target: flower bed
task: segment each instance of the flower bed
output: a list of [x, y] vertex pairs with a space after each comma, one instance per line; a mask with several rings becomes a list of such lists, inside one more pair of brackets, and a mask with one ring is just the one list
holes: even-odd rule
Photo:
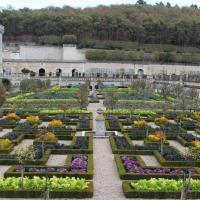
[[[45, 178], [35, 177], [31, 179], [29, 178], [24, 178], [24, 189], [20, 189], [21, 182], [21, 178], [17, 178], [13, 177], [11, 178], [1, 178], [0, 181], [0, 197], [5, 198], [40, 198], [44, 193], [46, 185], [46, 180]], [[66, 178], [62, 178], [52, 177], [54, 178], [50, 178], [48, 182], [48, 186], [50, 191], [50, 198], [89, 198], [93, 196], [93, 187], [92, 182], [86, 181], [84, 179]]]
[[[147, 180], [143, 179], [136, 182], [128, 181], [123, 181], [122, 187], [123, 189], [124, 195], [128, 198], [135, 198], [156, 199], [179, 199], [181, 195], [181, 190], [183, 186], [183, 184], [182, 180], [178, 180], [158, 179], [153, 179]], [[199, 199], [200, 193], [200, 180], [191, 179], [191, 187], [188, 193], [187, 194], [187, 198], [190, 199]]]
[[[46, 176], [47, 173], [49, 178], [54, 176], [59, 177], [67, 177], [65, 176], [72, 177], [76, 177], [81, 178], [92, 179], [93, 177], [93, 159], [92, 155], [68, 155], [68, 157], [66, 161], [66, 165], [62, 167], [57, 167], [53, 166], [49, 167], [45, 166], [26, 166], [24, 167], [25, 171], [24, 170], [24, 175], [30, 177], [39, 176], [41, 177]], [[11, 167], [5, 172], [4, 177], [20, 177], [21, 175], [21, 167], [18, 167], [15, 166]]]
[[200, 178], [200, 169], [198, 168], [194, 168], [190, 169], [186, 167], [182, 168], [174, 167], [169, 168], [167, 167], [147, 167], [141, 157], [136, 155], [126, 156], [115, 155], [115, 159], [120, 177], [120, 178], [124, 180], [128, 180], [132, 179], [137, 180], [143, 178], [148, 178], [146, 179], [153, 178], [164, 178], [179, 179], [179, 178], [184, 176], [184, 173], [188, 174], [190, 170], [193, 178]]
[[157, 159], [158, 159], [159, 163], [163, 166], [186, 166], [190, 165], [198, 167], [200, 164], [200, 159], [195, 158], [186, 159], [183, 154], [181, 154], [178, 150], [173, 147], [169, 146], [170, 147], [165, 146], [163, 149], [163, 154], [161, 155], [159, 151], [154, 151], [154, 154]]

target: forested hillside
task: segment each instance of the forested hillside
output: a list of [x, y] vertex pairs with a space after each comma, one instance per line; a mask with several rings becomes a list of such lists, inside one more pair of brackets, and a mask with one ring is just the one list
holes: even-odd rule
[[147, 5], [128, 5], [112, 6], [108, 7], [104, 6], [99, 6], [94, 8], [76, 9], [68, 7], [58, 8], [50, 7], [45, 9], [35, 10], [31, 10], [26, 8], [19, 10], [11, 10], [9, 9], [0, 11], [0, 23], [4, 25], [6, 29], [5, 34], [5, 40], [14, 40], [14, 39], [38, 41], [41, 36], [52, 37], [56, 39], [64, 35], [73, 34], [77, 36], [79, 44], [81, 41], [100, 40], [115, 40], [130, 41], [142, 44], [147, 43], [166, 44], [170, 44], [199, 47], [200, 43], [200, 10], [194, 7], [187, 7], [183, 8], [167, 6], [160, 4], [155, 6]]

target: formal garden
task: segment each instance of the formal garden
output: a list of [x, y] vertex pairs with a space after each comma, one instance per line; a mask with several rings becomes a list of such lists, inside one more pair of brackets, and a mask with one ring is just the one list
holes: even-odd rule
[[[40, 199], [59, 198], [65, 199], [72, 198], [115, 199], [136, 198], [145, 199], [199, 199], [200, 193], [200, 127], [199, 94], [197, 89], [185, 88], [181, 85], [163, 85], [158, 86], [139, 80], [126, 87], [105, 86], [99, 83], [99, 87], [93, 90], [89, 83], [77, 86], [62, 86], [43, 83], [33, 89], [26, 87], [27, 81], [22, 82], [19, 91], [14, 93], [7, 93], [1, 88], [0, 149], [0, 198], [18, 198], [25, 199], [36, 198]], [[98, 122], [103, 119], [105, 130], [103, 135], [98, 135]]]

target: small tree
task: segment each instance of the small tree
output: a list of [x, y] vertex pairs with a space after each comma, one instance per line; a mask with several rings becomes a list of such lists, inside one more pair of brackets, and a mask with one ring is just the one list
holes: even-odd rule
[[64, 111], [64, 119], [66, 119], [66, 113], [69, 108], [70, 108], [70, 104], [64, 103], [66, 104], [61, 104], [59, 107], [60, 109]]
[[105, 97], [105, 105], [109, 107], [110, 109], [114, 109], [117, 103], [118, 99], [116, 92], [113, 90], [108, 90], [107, 92], [106, 90]]
[[15, 152], [17, 157], [17, 159], [19, 163], [21, 166], [21, 189], [23, 189], [23, 185], [24, 173], [24, 169], [23, 164], [24, 166], [25, 162], [30, 161], [34, 161], [35, 155], [34, 149], [32, 145], [28, 146], [24, 148], [19, 149]]
[[88, 89], [88, 85], [86, 84], [82, 84], [84, 85], [81, 85], [80, 89], [77, 94], [78, 99], [80, 106], [80, 108], [86, 108], [86, 107], [88, 103], [88, 93], [89, 95]]
[[0, 83], [0, 107], [3, 105], [6, 99], [5, 94], [5, 89], [2, 83]]

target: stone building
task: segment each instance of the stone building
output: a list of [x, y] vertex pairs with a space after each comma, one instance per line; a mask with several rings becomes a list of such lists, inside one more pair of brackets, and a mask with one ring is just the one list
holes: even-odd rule
[[3, 53], [3, 60], [4, 62], [3, 67], [5, 74], [21, 74], [23, 69], [27, 69], [33, 72], [37, 76], [53, 76], [57, 75], [68, 76], [75, 76], [82, 77], [87, 75], [95, 77], [120, 77], [123, 75], [127, 76], [140, 75], [161, 75], [163, 74], [171, 76], [176, 75], [184, 75], [192, 74], [200, 76], [200, 66], [196, 65], [167, 64], [144, 63], [122, 62], [102, 62], [88, 61], [85, 56], [85, 49], [78, 49], [73, 45], [64, 45], [63, 47], [47, 46], [41, 46], [34, 44], [22, 44], [17, 46], [15, 45], [9, 46], [5, 46]]

